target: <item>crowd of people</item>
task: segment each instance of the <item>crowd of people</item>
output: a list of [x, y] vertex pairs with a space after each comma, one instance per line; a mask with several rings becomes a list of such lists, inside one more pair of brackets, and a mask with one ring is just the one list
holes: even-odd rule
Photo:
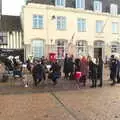
[[91, 56], [86, 57], [84, 56], [79, 59], [80, 58], [78, 58], [74, 60], [73, 61], [73, 56], [68, 57], [67, 53], [64, 61], [64, 67], [63, 71], [65, 75], [65, 79], [76, 79], [76, 73], [79, 72], [81, 72], [78, 74], [82, 73], [79, 77], [78, 79], [84, 83], [84, 87], [86, 83], [87, 78], [88, 79], [91, 79], [92, 83], [91, 87], [96, 87], [97, 85], [98, 80], [99, 80], [99, 84], [98, 86], [102, 87], [103, 83], [102, 80], [103, 82], [103, 61], [101, 57], [99, 56], [97, 59], [93, 58], [89, 57]]
[[[78, 82], [82, 82], [84, 86], [86, 85], [86, 81], [91, 79], [91, 83], [90, 87], [94, 88], [98, 86], [98, 87], [102, 87], [103, 85], [103, 77], [104, 65], [104, 61], [102, 60], [102, 56], [98, 56], [97, 58], [93, 58], [89, 56], [83, 56], [79, 58], [74, 58], [74, 56], [73, 55], [69, 56], [66, 53], [64, 60], [64, 64], [62, 67], [57, 60], [53, 61], [50, 61], [43, 56], [41, 59], [33, 60], [32, 64], [31, 61], [29, 59], [25, 62], [24, 63], [20, 61], [19, 57], [17, 58], [10, 58], [5, 61], [5, 65], [8, 70], [9, 71], [13, 71], [13, 77], [16, 78], [16, 75], [24, 79], [25, 78], [26, 70], [29, 71], [30, 74], [32, 74], [33, 79], [35, 87], [36, 85], [37, 87], [42, 80], [50, 79], [52, 80], [54, 85], [55, 85], [58, 83], [58, 79], [61, 78], [63, 72], [64, 74], [64, 79], [67, 80], [77, 80]], [[120, 61], [118, 56], [116, 56], [112, 55], [109, 61], [110, 74], [110, 78], [112, 82], [111, 86], [112, 85], [115, 85], [116, 83], [120, 83]], [[26, 85], [24, 86], [28, 87], [28, 83], [26, 81], [25, 83]]]

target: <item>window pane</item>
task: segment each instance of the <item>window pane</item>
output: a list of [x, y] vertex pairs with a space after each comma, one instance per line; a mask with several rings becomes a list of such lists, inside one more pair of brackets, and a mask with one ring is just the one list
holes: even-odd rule
[[58, 18], [57, 16], [57, 29], [60, 30], [65, 30], [66, 28], [66, 17], [59, 16]]
[[85, 32], [86, 30], [86, 20], [84, 19], [78, 19], [78, 31], [81, 32]]
[[56, 5], [59, 6], [65, 6], [65, 0], [56, 0]]
[[110, 13], [113, 15], [117, 15], [118, 11], [118, 7], [117, 4], [111, 4], [110, 9]]
[[33, 40], [32, 45], [33, 55], [34, 57], [38, 57], [39, 58], [43, 56], [43, 51], [44, 53], [43, 49], [44, 51], [44, 45], [42, 40]]
[[94, 11], [98, 12], [102, 12], [102, 2], [100, 1], [95, 0], [94, 3]]
[[77, 54], [76, 52], [77, 56], [83, 55], [87, 55], [88, 51], [87, 46], [88, 48], [87, 41], [81, 40], [79, 41], [77, 41], [76, 46], [77, 50]]
[[99, 32], [103, 32], [103, 21], [96, 21], [96, 32], [101, 33]]
[[80, 8], [84, 9], [85, 7], [85, 0], [76, 0], [76, 8]]
[[33, 28], [39, 28], [39, 29], [43, 28], [43, 16], [37, 15], [33, 15]]
[[66, 46], [66, 41], [62, 40], [58, 40], [56, 43], [57, 55], [58, 60], [59, 59], [63, 59], [65, 54], [66, 48], [65, 44]]
[[119, 30], [118, 23], [113, 22], [112, 25], [112, 33], [118, 33], [119, 32], [118, 28]]

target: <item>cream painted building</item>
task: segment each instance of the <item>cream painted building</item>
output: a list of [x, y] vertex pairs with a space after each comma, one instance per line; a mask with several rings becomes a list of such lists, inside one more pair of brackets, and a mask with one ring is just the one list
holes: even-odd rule
[[[79, 56], [84, 55], [97, 56], [102, 55], [104, 59], [104, 56], [110, 56], [112, 52], [113, 53], [119, 52], [120, 45], [120, 16], [118, 15], [113, 15], [109, 13], [104, 13], [90, 10], [86, 10], [77, 8], [69, 8], [57, 6], [41, 4], [33, 3], [29, 3], [23, 7], [21, 14], [22, 23], [24, 32], [24, 43], [25, 53], [26, 59], [28, 56], [39, 57], [43, 56], [48, 56], [49, 53], [52, 52], [56, 53], [58, 59], [63, 59], [66, 52], [67, 53], [72, 54], [76, 57], [81, 57]], [[36, 25], [39, 24], [38, 26]]]

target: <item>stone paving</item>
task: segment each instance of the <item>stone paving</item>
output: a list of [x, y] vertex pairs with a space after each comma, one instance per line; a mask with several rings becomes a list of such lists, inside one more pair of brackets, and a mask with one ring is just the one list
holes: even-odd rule
[[11, 80], [6, 83], [0, 83], [0, 120], [63, 120], [61, 119], [68, 120], [120, 120], [120, 85], [110, 86], [111, 81], [107, 81], [109, 75], [105, 74], [104, 79], [104, 85], [102, 88], [96, 87], [98, 88], [90, 88], [90, 82], [88, 81], [86, 87], [79, 87], [78, 84], [77, 85], [75, 81], [66, 81], [62, 79], [60, 80], [58, 85], [54, 86], [52, 85], [51, 81], [47, 81], [43, 84], [42, 82], [41, 85], [37, 88], [31, 86], [27, 88], [24, 87], [20, 80], [11, 83]]
[[117, 86], [111, 87], [112, 86], [107, 86], [102, 88], [90, 89], [92, 88], [84, 89], [80, 89], [76, 91], [69, 91], [55, 92], [41, 93], [21, 94], [17, 94], [9, 95], [11, 94], [4, 95], [0, 95], [0, 119], [3, 120], [63, 120], [61, 119], [68, 120], [120, 120], [120, 109], [119, 111], [120, 105], [120, 87], [118, 84]]

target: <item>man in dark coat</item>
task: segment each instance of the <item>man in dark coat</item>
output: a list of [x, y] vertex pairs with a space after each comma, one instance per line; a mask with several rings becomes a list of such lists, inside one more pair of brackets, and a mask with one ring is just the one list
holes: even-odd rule
[[51, 78], [52, 80], [54, 85], [58, 84], [57, 83], [57, 79], [60, 78], [61, 72], [61, 67], [57, 62], [53, 62], [51, 67], [50, 71], [52, 71], [51, 74]]
[[69, 66], [68, 62], [69, 58], [68, 59], [68, 54], [66, 54], [65, 57], [64, 62], [64, 66], [63, 71], [65, 75], [65, 79], [69, 79], [68, 78], [69, 74], [68, 76], [69, 72]]
[[68, 72], [70, 75], [69, 74], [69, 79], [72, 80], [73, 78], [74, 69], [74, 65], [75, 63], [73, 61], [73, 56], [71, 56], [68, 60]]
[[100, 81], [100, 84], [97, 86], [102, 87], [103, 83], [103, 61], [101, 56], [99, 56], [98, 59], [98, 64], [97, 62], [98, 67], [97, 71], [98, 75], [97, 76]]
[[117, 69], [117, 61], [114, 57], [114, 55], [112, 55], [111, 58], [110, 68], [111, 72], [110, 75], [113, 82], [111, 85], [115, 85], [116, 81], [115, 81]]
[[91, 69], [90, 73], [91, 71], [91, 76], [92, 84], [91, 88], [92, 88], [96, 87], [97, 83], [97, 67], [98, 67], [96, 63], [96, 59], [94, 57], [91, 62], [90, 60], [90, 62], [89, 66], [90, 64], [89, 69], [90, 71]]
[[116, 73], [117, 77], [117, 83], [120, 83], [120, 61], [118, 57], [117, 62], [117, 73], [116, 71], [117, 75]]
[[35, 86], [36, 86], [41, 82], [43, 75], [43, 69], [42, 65], [38, 62], [33, 68], [32, 73], [33, 78]]

